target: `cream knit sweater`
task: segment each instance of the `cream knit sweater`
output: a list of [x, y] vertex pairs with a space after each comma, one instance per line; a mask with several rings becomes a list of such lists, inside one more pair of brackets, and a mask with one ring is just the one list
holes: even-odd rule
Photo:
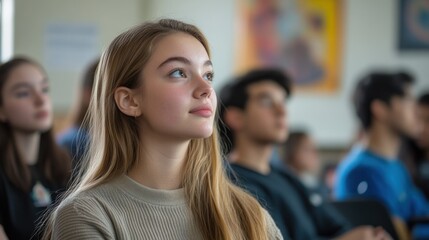
[[[53, 239], [128, 239], [175, 239], [179, 240], [202, 239], [201, 233], [189, 207], [187, 206], [183, 189], [173, 190], [157, 190], [148, 188], [134, 181], [126, 176], [122, 176], [111, 182], [81, 193], [74, 197], [63, 201], [55, 213], [55, 221], [53, 227]], [[268, 234], [272, 240], [283, 239], [280, 232], [267, 212]]]

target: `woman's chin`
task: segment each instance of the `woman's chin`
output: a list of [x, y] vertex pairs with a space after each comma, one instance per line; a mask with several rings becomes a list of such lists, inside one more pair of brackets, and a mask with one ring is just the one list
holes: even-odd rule
[[197, 139], [206, 138], [210, 137], [213, 133], [213, 129], [212, 128], [210, 129], [206, 129], [202, 130], [197, 133], [194, 134], [193, 139]]

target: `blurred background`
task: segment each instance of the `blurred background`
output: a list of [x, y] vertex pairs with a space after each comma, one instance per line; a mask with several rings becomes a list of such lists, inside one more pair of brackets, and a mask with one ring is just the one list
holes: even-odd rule
[[26, 55], [43, 64], [50, 79], [56, 119], [55, 131], [59, 132], [66, 127], [69, 113], [77, 101], [79, 85], [85, 67], [98, 57], [116, 35], [129, 28], [144, 21], [162, 18], [175, 18], [197, 25], [209, 39], [216, 76], [214, 86], [217, 90], [234, 75], [252, 67], [274, 65], [285, 69], [290, 72], [297, 84], [296, 90], [287, 107], [291, 128], [304, 128], [312, 133], [325, 161], [338, 160], [338, 155], [350, 146], [358, 131], [358, 125], [352, 111], [350, 100], [351, 91], [359, 77], [371, 69], [404, 69], [412, 73], [418, 81], [415, 90], [417, 94], [429, 88], [429, 3], [424, 0], [314, 0], [310, 1], [270, 0], [183, 0], [179, 1], [163, 0], [36, 0], [1, 0], [1, 57], [3, 61], [14, 55]]

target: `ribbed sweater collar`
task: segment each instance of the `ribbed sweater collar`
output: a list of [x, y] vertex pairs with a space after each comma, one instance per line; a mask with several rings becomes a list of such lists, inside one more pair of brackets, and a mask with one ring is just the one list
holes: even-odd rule
[[129, 194], [133, 197], [140, 201], [143, 201], [155, 205], [163, 205], [167, 206], [182, 205], [186, 203], [185, 195], [184, 193], [184, 189], [182, 188], [174, 190], [165, 190], [153, 189], [145, 186], [135, 181], [129, 177], [124, 175], [115, 180], [115, 184], [123, 191]]

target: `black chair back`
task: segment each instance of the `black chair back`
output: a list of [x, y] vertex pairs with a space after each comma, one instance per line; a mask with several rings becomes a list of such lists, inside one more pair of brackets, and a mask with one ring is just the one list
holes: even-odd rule
[[378, 226], [384, 227], [385, 231], [389, 233], [393, 239], [399, 239], [393, 223], [392, 218], [387, 208], [380, 202], [376, 200], [358, 199], [360, 200], [333, 201], [332, 204], [354, 227], [365, 225]]

